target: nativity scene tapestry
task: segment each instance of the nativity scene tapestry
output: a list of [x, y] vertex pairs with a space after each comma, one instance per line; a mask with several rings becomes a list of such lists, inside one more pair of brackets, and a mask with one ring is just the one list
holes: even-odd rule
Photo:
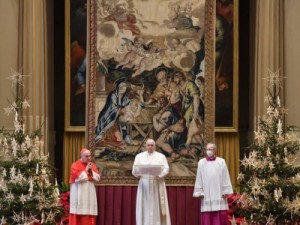
[[93, 140], [92, 147], [94, 151], [95, 162], [109, 183], [132, 183], [133, 178], [131, 172], [135, 155], [145, 150], [145, 141], [149, 138], [156, 140], [156, 150], [166, 155], [170, 168], [170, 177], [184, 178], [180, 182], [186, 183], [190, 176], [194, 178], [198, 161], [202, 154], [205, 141], [205, 84], [206, 80], [205, 65], [206, 58], [205, 47], [205, 0], [178, 1], [170, 0], [99, 0], [91, 2], [91, 27], [95, 26], [95, 32], [90, 39], [95, 43], [90, 45], [91, 57], [90, 63], [89, 118], [89, 128], [93, 133], [89, 133]]

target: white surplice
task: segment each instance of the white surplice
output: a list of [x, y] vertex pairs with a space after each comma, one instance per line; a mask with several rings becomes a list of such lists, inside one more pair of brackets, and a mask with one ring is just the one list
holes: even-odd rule
[[[80, 215], [97, 215], [98, 213], [97, 202], [97, 198], [95, 189], [95, 185], [93, 181], [88, 181], [88, 175], [86, 171], [83, 171], [80, 175], [70, 187], [70, 213]], [[101, 176], [93, 171], [92, 172], [92, 177], [94, 181], [99, 181]]]
[[134, 162], [132, 174], [137, 177], [135, 170], [135, 165], [163, 165], [162, 174], [157, 177], [150, 175], [141, 176], [139, 180], [137, 195], [136, 206], [136, 225], [171, 225], [168, 203], [166, 188], [164, 178], [169, 172], [169, 168], [168, 163], [166, 157], [162, 154], [158, 152], [149, 153], [147, 151], [137, 154]]
[[227, 199], [222, 196], [233, 193], [233, 191], [227, 166], [225, 160], [216, 156], [216, 160], [209, 160], [205, 158], [201, 159], [198, 163], [198, 167], [197, 172], [193, 196], [196, 197], [203, 196], [203, 199], [201, 201], [201, 212], [209, 212], [214, 211], [227, 210], [228, 206]]

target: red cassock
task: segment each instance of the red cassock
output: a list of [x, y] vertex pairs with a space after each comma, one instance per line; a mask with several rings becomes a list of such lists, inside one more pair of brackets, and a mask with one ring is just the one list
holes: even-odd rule
[[72, 164], [71, 169], [71, 175], [69, 181], [71, 185], [70, 196], [70, 208], [69, 225], [95, 225], [96, 221], [97, 211], [98, 213], [97, 204], [97, 200], [95, 187], [94, 182], [100, 180], [101, 175], [97, 168], [95, 164], [92, 163], [92, 166], [90, 172], [86, 168], [87, 164], [82, 162], [83, 161], [79, 160]]

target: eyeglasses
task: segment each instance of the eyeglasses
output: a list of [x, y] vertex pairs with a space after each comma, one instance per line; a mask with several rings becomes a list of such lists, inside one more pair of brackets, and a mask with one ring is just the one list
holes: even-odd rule
[[147, 144], [147, 146], [154, 146], [154, 144]]

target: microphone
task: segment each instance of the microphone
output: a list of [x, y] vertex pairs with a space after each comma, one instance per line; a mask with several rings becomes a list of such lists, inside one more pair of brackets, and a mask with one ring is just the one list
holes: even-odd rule
[[89, 173], [92, 173], [92, 168], [91, 170], [92, 165], [90, 161], [87, 166], [87, 169]]

